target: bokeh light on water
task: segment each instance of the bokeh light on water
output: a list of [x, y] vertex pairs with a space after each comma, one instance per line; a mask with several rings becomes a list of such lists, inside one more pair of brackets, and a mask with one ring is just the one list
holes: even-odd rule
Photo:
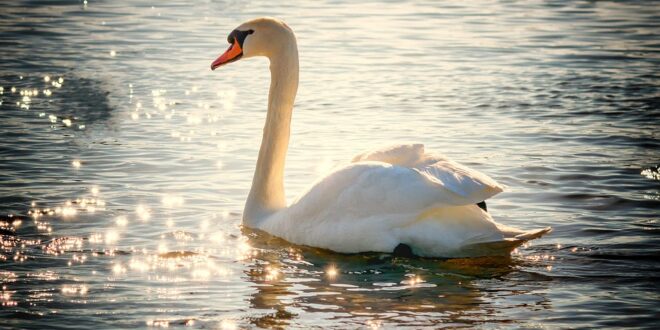
[[[191, 327], [195, 328], [296, 327], [516, 327], [651, 326], [658, 312], [658, 126], [658, 28], [656, 7], [642, 3], [596, 2], [455, 3], [301, 2], [286, 5], [267, 2], [210, 2], [84, 1], [76, 3], [13, 1], [0, 11], [0, 240], [0, 316], [3, 326], [20, 328], [69, 327]], [[417, 141], [486, 173], [509, 187], [488, 204], [497, 221], [520, 228], [555, 227], [552, 235], [517, 249], [511, 257], [446, 260], [392, 258], [381, 254], [341, 255], [295, 245], [240, 227], [241, 212], [251, 181], [265, 114], [269, 72], [265, 60], [249, 59], [211, 73], [208, 65], [226, 46], [226, 34], [245, 19], [266, 15], [284, 18], [296, 31], [300, 48], [301, 83], [295, 109], [286, 172], [287, 198], [292, 199], [314, 179], [364, 149], [398, 141]]]

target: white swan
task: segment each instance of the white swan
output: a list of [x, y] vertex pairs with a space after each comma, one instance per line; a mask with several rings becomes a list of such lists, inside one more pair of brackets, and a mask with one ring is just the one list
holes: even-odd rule
[[210, 65], [212, 69], [242, 58], [264, 56], [270, 59], [271, 79], [266, 122], [251, 189], [244, 209], [243, 225], [259, 229], [297, 244], [319, 247], [343, 253], [374, 252], [399, 252], [430, 257], [465, 257], [509, 254], [512, 249], [526, 241], [539, 237], [550, 231], [550, 227], [531, 231], [524, 231], [496, 223], [486, 211], [475, 205], [502, 191], [502, 187], [488, 176], [454, 162], [438, 154], [426, 153], [422, 144], [398, 145], [358, 155], [348, 164], [320, 179], [287, 208], [283, 184], [284, 163], [289, 141], [291, 116], [298, 85], [299, 66], [297, 45], [294, 33], [284, 22], [271, 18], [259, 18], [244, 23], [231, 32], [228, 38], [231, 47]]

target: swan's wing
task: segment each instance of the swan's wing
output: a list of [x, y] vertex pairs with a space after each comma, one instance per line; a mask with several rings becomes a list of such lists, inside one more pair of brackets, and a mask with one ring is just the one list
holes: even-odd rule
[[418, 170], [389, 164], [381, 162], [358, 162], [339, 168], [318, 181], [289, 206], [287, 214], [292, 218], [301, 219], [315, 219], [348, 218], [359, 219], [367, 217], [381, 217], [394, 214], [417, 214], [430, 207], [438, 207], [468, 205], [474, 204], [480, 201], [462, 196], [453, 192], [437, 180]]
[[478, 202], [483, 201], [503, 191], [503, 187], [490, 177], [480, 172], [467, 167], [438, 154], [425, 154], [423, 159], [413, 167], [422, 173], [429, 176], [431, 180], [435, 180], [448, 189], [459, 195], [471, 200]]
[[[336, 170], [318, 181], [287, 208], [285, 212], [278, 212], [259, 225], [260, 229], [295, 243], [326, 248], [341, 252], [372, 251], [391, 251], [398, 243], [410, 226], [414, 226], [426, 209], [434, 208], [453, 208], [462, 206], [474, 208], [478, 217], [465, 224], [459, 224], [464, 216], [453, 220], [458, 228], [472, 228], [476, 226], [480, 228], [475, 235], [474, 230], [464, 234], [470, 237], [495, 228], [487, 213], [481, 211], [474, 203], [480, 202], [455, 193], [433, 178], [419, 170], [380, 162], [360, 162], [350, 164]], [[434, 240], [444, 241], [440, 236]], [[447, 233], [450, 237], [454, 231]]]
[[483, 201], [504, 190], [496, 181], [484, 174], [453, 161], [440, 154], [426, 153], [423, 144], [403, 144], [390, 146], [371, 151], [365, 152], [353, 158], [352, 162], [377, 161], [402, 166], [417, 170], [433, 181], [443, 186], [453, 192], [469, 200], [476, 200], [475, 203]]
[[[259, 224], [258, 228], [294, 243], [324, 248], [339, 252], [351, 253], [368, 251], [391, 252], [401, 242], [414, 248], [415, 253], [425, 256], [454, 256], [485, 255], [488, 246], [477, 246], [472, 250], [465, 252], [460, 250], [466, 245], [502, 241], [510, 230], [512, 237], [524, 232], [511, 228], [500, 230], [489, 214], [473, 204], [478, 201], [457, 194], [433, 177], [419, 170], [380, 162], [358, 162], [339, 168], [318, 181], [287, 208], [274, 214]], [[497, 248], [505, 252], [503, 247]]]

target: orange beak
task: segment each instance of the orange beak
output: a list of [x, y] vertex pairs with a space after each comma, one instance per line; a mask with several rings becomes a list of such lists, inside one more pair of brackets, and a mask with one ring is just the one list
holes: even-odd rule
[[238, 40], [234, 40], [234, 43], [230, 45], [228, 49], [214, 61], [211, 65], [211, 70], [214, 70], [219, 67], [225, 64], [233, 62], [239, 59], [243, 55], [241, 47]]

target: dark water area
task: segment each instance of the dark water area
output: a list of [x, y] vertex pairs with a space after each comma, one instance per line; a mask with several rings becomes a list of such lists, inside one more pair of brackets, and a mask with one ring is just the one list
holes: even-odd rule
[[[283, 4], [260, 1], [145, 2], [137, 1], [5, 1], [0, 10], [0, 328], [243, 328], [266, 327], [317, 328], [607, 328], [659, 328], [660, 312], [660, 2], [576, 1], [377, 2], [305, 1]], [[499, 223], [526, 229], [552, 226], [554, 232], [515, 251], [510, 258], [442, 259], [395, 258], [379, 254], [343, 255], [291, 244], [240, 227], [243, 206], [250, 187], [264, 121], [269, 77], [266, 61], [250, 59], [214, 73], [208, 65], [226, 48], [226, 35], [241, 22], [260, 15], [283, 18], [296, 32], [300, 49], [301, 74], [286, 168], [287, 197], [291, 200], [318, 176], [364, 150], [393, 142], [418, 141], [505, 184], [507, 190], [488, 201], [488, 210]]]

